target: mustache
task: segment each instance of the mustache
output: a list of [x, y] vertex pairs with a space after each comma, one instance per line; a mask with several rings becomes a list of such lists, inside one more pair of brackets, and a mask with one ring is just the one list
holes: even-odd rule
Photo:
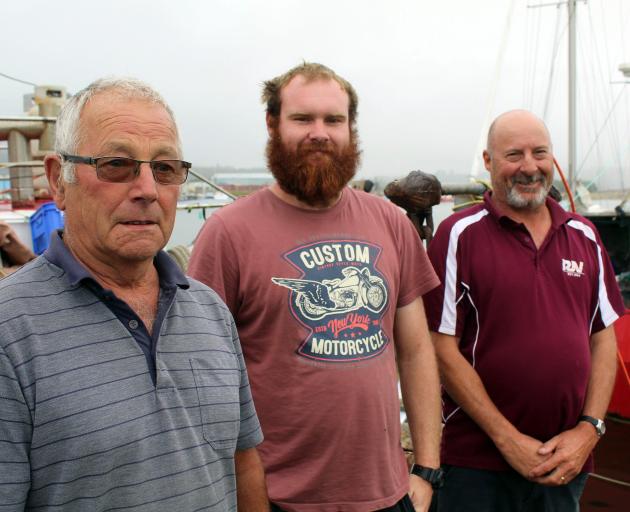
[[545, 179], [542, 173], [537, 173], [532, 175], [521, 173], [519, 173], [511, 178], [511, 183], [514, 184], [528, 185], [539, 182], [545, 184]]
[[298, 145], [298, 154], [307, 154], [315, 152], [321, 152], [331, 154], [335, 153], [336, 149], [335, 144], [330, 141], [322, 140], [315, 140], [311, 141], [304, 141]]

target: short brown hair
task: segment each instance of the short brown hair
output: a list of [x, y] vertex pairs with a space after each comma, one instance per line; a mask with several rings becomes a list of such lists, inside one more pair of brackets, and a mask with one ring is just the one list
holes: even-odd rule
[[266, 113], [275, 118], [279, 117], [281, 109], [281, 101], [280, 96], [282, 88], [286, 86], [293, 78], [299, 75], [304, 76], [308, 82], [320, 79], [335, 80], [349, 96], [349, 110], [348, 115], [351, 126], [355, 124], [358, 112], [358, 97], [352, 85], [346, 80], [338, 75], [331, 69], [321, 64], [315, 63], [303, 62], [303, 63], [272, 79], [264, 82], [261, 98], [263, 103], [267, 104]]

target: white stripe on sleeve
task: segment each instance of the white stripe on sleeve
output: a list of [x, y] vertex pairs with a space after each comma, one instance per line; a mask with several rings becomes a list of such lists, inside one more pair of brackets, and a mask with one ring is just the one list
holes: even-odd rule
[[455, 223], [452, 228], [450, 233], [446, 259], [445, 272], [444, 295], [442, 310], [441, 322], [439, 328], [439, 332], [450, 335], [455, 335], [456, 331], [456, 323], [457, 317], [456, 312], [457, 270], [457, 250], [459, 237], [469, 226], [479, 221], [489, 213], [486, 208], [471, 216], [463, 218]]
[[594, 232], [592, 228], [586, 224], [578, 220], [574, 219], [568, 222], [569, 226], [581, 232], [597, 246], [597, 252], [599, 269], [598, 278], [598, 294], [599, 306], [603, 323], [607, 327], [613, 323], [618, 317], [618, 316], [611, 304], [609, 299], [604, 276], [604, 268], [602, 254], [602, 248], [598, 242]]

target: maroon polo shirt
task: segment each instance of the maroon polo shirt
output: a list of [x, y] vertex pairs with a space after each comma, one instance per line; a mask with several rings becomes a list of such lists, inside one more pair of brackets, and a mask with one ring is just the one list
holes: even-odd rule
[[[543, 441], [575, 426], [582, 411], [590, 372], [590, 335], [613, 323], [625, 310], [608, 256], [593, 225], [579, 215], [566, 212], [552, 199], [547, 200], [553, 226], [539, 249], [524, 226], [499, 213], [491, 202], [488, 192], [482, 204], [455, 214], [442, 222], [427, 251], [442, 284], [424, 297], [430, 330], [460, 337], [460, 350], [480, 376], [491, 399], [501, 412], [521, 432]], [[509, 468], [492, 441], [448, 395], [444, 393], [442, 456], [443, 463], [472, 468], [499, 470]], [[593, 464], [590, 458], [584, 469], [589, 471]]]

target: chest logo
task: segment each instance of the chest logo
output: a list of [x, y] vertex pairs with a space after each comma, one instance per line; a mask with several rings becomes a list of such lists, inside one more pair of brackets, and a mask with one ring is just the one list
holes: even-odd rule
[[298, 353], [304, 357], [331, 362], [351, 361], [370, 358], [383, 351], [389, 341], [382, 329], [382, 318], [387, 306], [388, 290], [384, 277], [377, 271], [376, 264], [381, 251], [379, 247], [364, 242], [346, 241], [325, 241], [302, 246], [287, 253], [284, 257], [301, 272], [300, 278], [273, 277], [271, 282], [289, 290], [289, 303], [292, 314], [301, 323], [309, 328], [309, 333], [298, 349]]
[[575, 277], [581, 277], [583, 274], [584, 263], [582, 261], [578, 262], [574, 261], [575, 260], [562, 259], [562, 271], [566, 273], [568, 276]]

